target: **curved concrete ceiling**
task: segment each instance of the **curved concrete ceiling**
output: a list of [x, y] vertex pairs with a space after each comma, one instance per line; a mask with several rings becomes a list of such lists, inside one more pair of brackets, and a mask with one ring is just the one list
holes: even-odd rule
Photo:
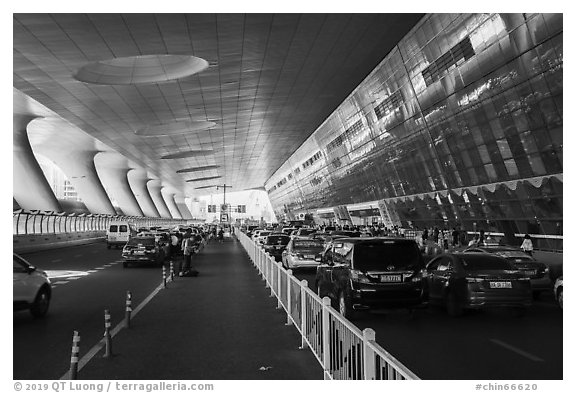
[[[423, 15], [417, 14], [17, 14], [13, 15], [13, 86], [18, 92], [31, 98], [56, 115], [148, 171], [188, 196], [211, 192], [211, 188], [200, 189], [197, 183], [187, 183], [189, 174], [177, 172], [183, 168], [217, 166], [209, 175], [223, 177], [217, 182], [234, 185], [234, 190], [262, 187], [264, 183], [376, 66]], [[137, 59], [141, 57], [151, 59], [140, 73], [143, 79], [125, 77], [119, 81], [130, 84], [110, 85], [85, 83], [73, 78], [84, 67], [99, 61], [116, 66], [114, 59]], [[180, 73], [183, 68], [176, 64], [177, 71], [161, 75], [161, 81], [152, 82], [162, 66], [152, 64], [167, 54], [177, 59], [200, 58], [207, 62], [188, 77]], [[216, 123], [212, 129], [144, 137], [135, 133], [153, 125], [179, 122]], [[170, 160], [160, 158], [193, 150], [213, 150], [213, 154], [196, 155]], [[15, 112], [25, 109], [15, 102]], [[122, 67], [130, 61], [120, 61]]]

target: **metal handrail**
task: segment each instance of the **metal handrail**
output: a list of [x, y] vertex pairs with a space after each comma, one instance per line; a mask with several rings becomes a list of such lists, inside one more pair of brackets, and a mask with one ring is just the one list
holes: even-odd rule
[[389, 353], [376, 343], [374, 330], [368, 328], [362, 331], [331, 307], [328, 296], [322, 299], [309, 288], [306, 280], [302, 281], [293, 276], [292, 271], [285, 269], [245, 234], [237, 230], [237, 237], [264, 281], [272, 296], [277, 298], [279, 308], [283, 308], [287, 315], [287, 325], [294, 325], [301, 335], [301, 348], [309, 348], [324, 369], [324, 379], [363, 379], [367, 380], [384, 379], [415, 380], [419, 379], [416, 375]]

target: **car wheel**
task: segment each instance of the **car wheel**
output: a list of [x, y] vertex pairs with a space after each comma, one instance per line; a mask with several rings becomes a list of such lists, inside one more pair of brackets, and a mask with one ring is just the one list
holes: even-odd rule
[[45, 316], [48, 310], [50, 301], [50, 294], [48, 288], [43, 287], [39, 291], [35, 299], [33, 304], [30, 309], [32, 316], [36, 318], [41, 318]]
[[127, 268], [128, 266], [128, 262], [123, 262], [122, 266], [124, 267], [122, 268]]
[[563, 289], [561, 286], [557, 291], [557, 298], [558, 304], [561, 309], [563, 309]]
[[463, 306], [461, 302], [454, 291], [450, 291], [447, 296], [446, 301], [446, 309], [448, 314], [453, 317], [458, 317], [463, 315], [464, 310]]
[[345, 318], [349, 320], [353, 320], [355, 316], [355, 314], [350, 301], [343, 291], [341, 291], [339, 296], [338, 309], [341, 315]]

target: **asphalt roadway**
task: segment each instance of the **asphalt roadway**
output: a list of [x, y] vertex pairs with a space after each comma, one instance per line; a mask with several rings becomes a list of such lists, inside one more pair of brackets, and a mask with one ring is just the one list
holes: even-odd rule
[[[76, 329], [81, 335], [81, 358], [101, 341], [104, 328], [104, 309], [110, 309], [113, 327], [119, 326], [124, 316], [126, 290], [132, 291], [134, 309], [151, 294], [157, 292], [133, 319], [131, 329], [121, 329], [113, 339], [113, 357], [103, 358], [103, 349], [92, 356], [79, 372], [79, 379], [322, 379], [321, 368], [310, 351], [298, 349], [300, 339], [295, 327], [285, 326], [285, 315], [279, 309], [237, 241], [229, 241], [224, 244], [211, 244], [201, 252], [195, 262], [201, 273], [197, 278], [178, 278], [165, 289], [158, 290], [162, 282], [161, 269], [154, 267], [131, 267], [123, 270], [119, 250], [106, 250], [104, 243], [23, 255], [34, 265], [51, 273], [54, 290], [48, 318], [36, 321], [26, 312], [14, 313], [13, 353], [14, 379], [58, 379], [66, 376], [69, 365], [72, 334]], [[354, 323], [361, 329], [368, 327], [376, 330], [376, 341], [422, 379], [444, 380], [495, 379], [518, 380], [563, 380], [563, 314], [549, 293], [536, 300], [525, 317], [516, 318], [503, 311], [472, 312], [461, 318], [451, 318], [440, 308], [419, 309], [412, 317], [405, 310], [365, 313]], [[297, 270], [296, 277], [307, 280], [314, 290], [314, 272]]]
[[[161, 268], [138, 266], [122, 268], [120, 250], [107, 250], [104, 243], [47, 251], [24, 255], [27, 260], [53, 277], [53, 297], [48, 316], [41, 320], [34, 320], [28, 312], [15, 312], [13, 320], [13, 378], [17, 380], [66, 378], [69, 367], [73, 330], [81, 335], [79, 379], [166, 380], [215, 380], [322, 379], [322, 369], [310, 350], [299, 350], [300, 338], [296, 328], [285, 325], [286, 316], [280, 311], [238, 242], [230, 240], [224, 244], [211, 244], [198, 255], [194, 262], [201, 276], [192, 278], [177, 278], [163, 289]], [[126, 290], [132, 291], [133, 312], [150, 294], [157, 292], [133, 317], [130, 329], [122, 328], [112, 339], [112, 356], [104, 359], [105, 348], [90, 356], [91, 350], [101, 341], [104, 331], [104, 309], [110, 310], [112, 328], [122, 324], [125, 314]]]

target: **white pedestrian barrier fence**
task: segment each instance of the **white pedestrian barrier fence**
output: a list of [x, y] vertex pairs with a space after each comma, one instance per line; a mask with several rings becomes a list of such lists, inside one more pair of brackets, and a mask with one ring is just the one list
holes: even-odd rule
[[270, 288], [271, 296], [277, 297], [278, 307], [286, 311], [288, 325], [294, 325], [301, 335], [301, 348], [309, 348], [320, 363], [324, 371], [324, 379], [345, 380], [419, 380], [417, 376], [375, 342], [375, 331], [368, 328], [361, 331], [332, 307], [328, 296], [322, 299], [309, 288], [306, 280], [301, 281], [294, 277], [291, 270], [286, 270], [259, 246], [241, 231], [236, 231], [236, 235], [265, 282], [266, 288]]

